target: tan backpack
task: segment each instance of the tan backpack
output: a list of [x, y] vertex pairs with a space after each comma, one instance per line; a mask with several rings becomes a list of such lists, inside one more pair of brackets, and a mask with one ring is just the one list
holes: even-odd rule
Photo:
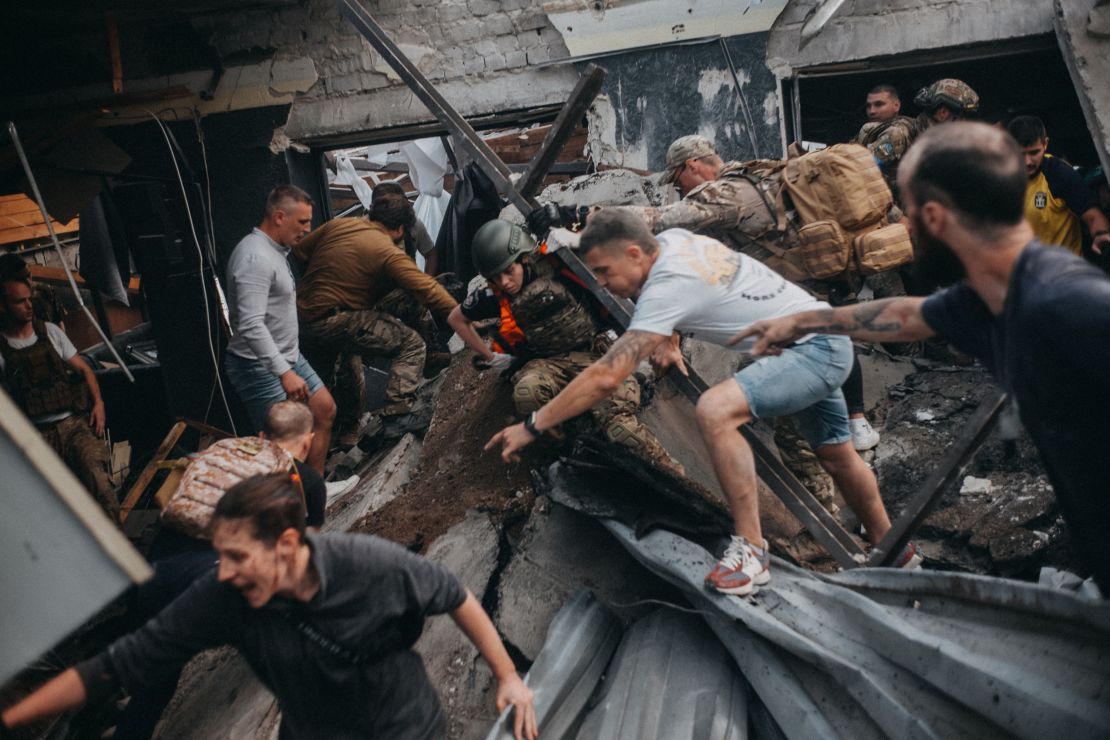
[[291, 454], [276, 444], [258, 437], [220, 439], [195, 456], [185, 470], [181, 480], [162, 511], [161, 518], [164, 523], [191, 537], [207, 538], [209, 524], [216, 505], [229, 488], [240, 481], [253, 476], [289, 471], [294, 468], [294, 460]]
[[783, 186], [780, 197], [788, 197], [802, 225], [798, 232], [801, 261], [810, 277], [824, 280], [839, 277], [850, 271], [868, 275], [889, 270], [913, 260], [913, 250], [908, 231], [900, 224], [888, 224], [887, 215], [893, 204], [892, 194], [873, 157], [867, 149], [855, 144], [838, 144], [816, 152], [801, 154], [793, 146], [782, 175]]

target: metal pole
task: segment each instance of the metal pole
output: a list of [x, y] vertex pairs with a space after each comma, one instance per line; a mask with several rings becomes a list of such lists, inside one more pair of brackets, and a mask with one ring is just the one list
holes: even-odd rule
[[18, 135], [17, 129], [13, 121], [8, 123], [8, 130], [35, 198], [60, 261], [79, 306], [117, 362], [125, 375], [131, 382], [135, 382], [134, 377], [108, 337], [96, 319], [84, 303], [75, 279], [66, 259], [52, 225], [52, 220], [46, 208], [30, 165]]

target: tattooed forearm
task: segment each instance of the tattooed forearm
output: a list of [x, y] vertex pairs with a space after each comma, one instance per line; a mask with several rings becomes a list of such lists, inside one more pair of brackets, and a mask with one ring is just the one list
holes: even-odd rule
[[853, 306], [848, 306], [837, 309], [827, 309], [815, 312], [815, 319], [811, 322], [806, 322], [804, 328], [810, 332], [845, 334], [858, 331], [885, 333], [900, 332], [903, 328], [903, 323], [899, 314], [886, 310], [891, 307], [884, 301], [876, 301]]
[[912, 297], [886, 299], [832, 309], [826, 309], [804, 314], [798, 325], [799, 329], [807, 333], [847, 334], [862, 339], [870, 339], [876, 341], [888, 341], [893, 339], [912, 340], [931, 336], [932, 332], [924, 322], [921, 313], [921, 305], [924, 299]]
[[631, 372], [640, 361], [649, 357], [656, 346], [663, 341], [668, 341], [668, 337], [650, 333], [632, 330], [626, 332], [620, 336], [598, 363], [609, 368], [623, 368]]

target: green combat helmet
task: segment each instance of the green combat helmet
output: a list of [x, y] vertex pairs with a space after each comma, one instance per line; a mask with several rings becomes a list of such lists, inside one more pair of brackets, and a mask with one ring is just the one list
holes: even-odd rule
[[930, 112], [943, 105], [960, 114], [975, 113], [979, 107], [979, 96], [968, 84], [960, 80], [949, 78], [945, 78], [937, 81], [919, 91], [914, 99], [914, 103], [921, 108]]
[[484, 276], [496, 275], [504, 270], [521, 256], [532, 252], [536, 248], [532, 238], [522, 227], [501, 219], [495, 219], [481, 226], [475, 234], [471, 243], [471, 250], [474, 266], [478, 273]]

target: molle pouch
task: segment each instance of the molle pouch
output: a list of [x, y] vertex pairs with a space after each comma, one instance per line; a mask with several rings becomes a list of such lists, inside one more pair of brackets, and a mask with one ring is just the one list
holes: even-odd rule
[[866, 276], [888, 271], [912, 262], [914, 257], [912, 242], [905, 226], [901, 224], [891, 224], [858, 236], [853, 241], [853, 250], [860, 274]]
[[825, 220], [811, 223], [804, 226], [798, 231], [799, 243], [797, 249], [801, 251], [805, 269], [809, 276], [815, 279], [825, 280], [841, 275], [849, 267], [851, 248], [844, 232], [836, 222]]

